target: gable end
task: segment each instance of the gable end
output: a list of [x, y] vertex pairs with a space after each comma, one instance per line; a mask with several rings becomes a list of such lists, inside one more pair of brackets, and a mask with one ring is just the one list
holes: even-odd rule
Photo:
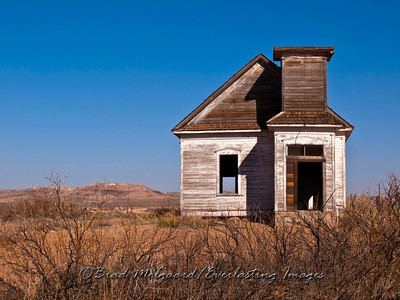
[[281, 72], [279, 67], [262, 54], [259, 54], [249, 62], [236, 73], [226, 82], [199, 105], [194, 110], [171, 130], [176, 134], [185, 131], [204, 131], [227, 130], [251, 130], [265, 128], [265, 121], [280, 111], [281, 107]]

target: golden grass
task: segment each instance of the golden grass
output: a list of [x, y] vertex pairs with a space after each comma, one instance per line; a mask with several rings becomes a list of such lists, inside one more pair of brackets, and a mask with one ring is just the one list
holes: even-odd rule
[[[53, 198], [46, 203], [40, 202], [27, 203], [24, 209], [14, 210], [2, 221], [0, 236], [0, 290], [2, 298], [15, 299], [245, 299], [398, 299], [400, 295], [400, 187], [398, 178], [390, 176], [385, 195], [373, 198], [367, 196], [350, 198], [348, 208], [342, 213], [338, 222], [327, 213], [293, 214], [289, 222], [283, 218], [277, 218], [275, 225], [243, 219], [221, 220], [210, 218], [181, 217], [174, 211], [137, 212], [130, 210], [117, 214], [100, 209], [95, 211], [79, 206], [64, 203], [56, 188]], [[256, 268], [263, 273], [277, 273], [274, 281], [255, 279], [249, 280], [214, 278], [181, 279], [160, 281], [141, 278], [116, 279], [84, 279], [79, 275], [83, 267], [102, 267], [111, 272], [121, 272], [125, 269], [155, 268], [161, 264], [166, 272], [188, 273], [210, 267], [219, 272], [234, 272], [239, 268], [244, 272]], [[285, 272], [308, 275], [316, 273], [324, 273], [323, 279], [307, 278], [284, 278]]]

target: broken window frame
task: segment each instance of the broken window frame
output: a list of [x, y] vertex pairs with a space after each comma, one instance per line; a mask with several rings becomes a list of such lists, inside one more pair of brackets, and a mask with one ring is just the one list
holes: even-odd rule
[[324, 157], [324, 147], [323, 145], [303, 144], [289, 144], [291, 145], [287, 145], [287, 156], [294, 157], [302, 157], [319, 158]]
[[[236, 150], [222, 150], [216, 152], [217, 156], [217, 190], [216, 192], [217, 196], [239, 196], [241, 191], [241, 178], [239, 170], [240, 158], [240, 151]], [[237, 157], [237, 167], [236, 176], [221, 176], [221, 157], [227, 155], [233, 155]], [[223, 192], [223, 177], [235, 177], [235, 191], [233, 192]]]

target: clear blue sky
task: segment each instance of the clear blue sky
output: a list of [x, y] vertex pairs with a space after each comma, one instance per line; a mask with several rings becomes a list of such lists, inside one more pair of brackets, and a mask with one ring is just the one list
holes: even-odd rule
[[399, 1], [336, 1], [330, 2], [298, 1], [69, 1], [2, 1], [0, 8], [0, 188], [24, 187], [47, 184], [45, 177], [53, 170], [68, 176], [67, 185], [82, 185], [98, 181], [137, 182], [165, 191], [177, 191], [179, 186], [179, 143], [170, 130], [174, 125], [243, 65], [260, 52], [271, 58], [273, 46], [309, 45], [336, 46], [336, 52], [329, 65], [329, 104], [341, 115], [356, 127], [348, 142], [348, 188], [350, 192], [373, 191], [376, 183], [383, 179], [389, 171], [400, 172], [400, 98], [400, 56], [397, 52], [400, 46]]

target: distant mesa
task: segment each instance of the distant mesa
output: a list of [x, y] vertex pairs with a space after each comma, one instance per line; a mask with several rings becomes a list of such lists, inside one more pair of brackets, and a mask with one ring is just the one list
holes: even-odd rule
[[[62, 187], [62, 194], [65, 200], [74, 202], [96, 203], [102, 203], [105, 207], [115, 206], [152, 207], [161, 207], [168, 206], [177, 207], [179, 202], [179, 193], [171, 192], [163, 192], [152, 189], [142, 184], [126, 183], [97, 183], [79, 187]], [[24, 189], [6, 189], [0, 190], [0, 203], [3, 203], [15, 201], [30, 200], [41, 198], [51, 197], [51, 188], [35, 186]]]

